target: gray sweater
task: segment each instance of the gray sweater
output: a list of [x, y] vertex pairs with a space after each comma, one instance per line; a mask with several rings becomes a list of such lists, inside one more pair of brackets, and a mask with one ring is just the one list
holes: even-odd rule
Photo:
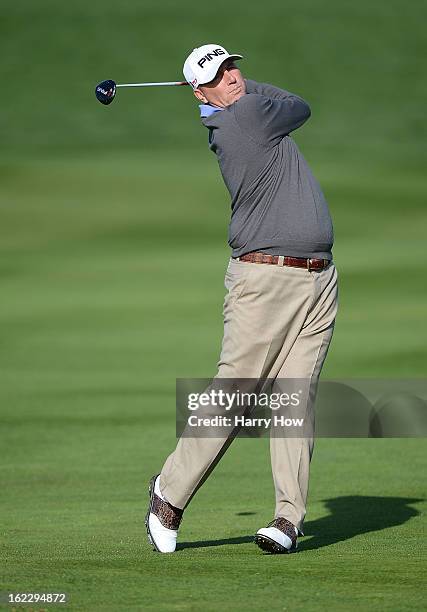
[[267, 84], [246, 80], [247, 94], [223, 110], [203, 119], [202, 123], [209, 129], [209, 146], [217, 156], [223, 178], [232, 198], [228, 241], [234, 258], [252, 251], [261, 251], [269, 254], [332, 259], [333, 230], [328, 206], [318, 183], [312, 174], [307, 163], [289, 134], [304, 124], [310, 115], [310, 108], [304, 100], [295, 95]]

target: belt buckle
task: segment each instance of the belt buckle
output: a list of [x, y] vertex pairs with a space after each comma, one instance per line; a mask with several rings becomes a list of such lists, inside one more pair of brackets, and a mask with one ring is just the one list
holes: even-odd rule
[[312, 259], [311, 258], [307, 258], [307, 269], [309, 272], [312, 271], [312, 268], [310, 267]]

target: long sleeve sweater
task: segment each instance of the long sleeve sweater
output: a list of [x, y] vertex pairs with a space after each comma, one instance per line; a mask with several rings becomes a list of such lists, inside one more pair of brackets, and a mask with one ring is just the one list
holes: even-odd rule
[[304, 124], [310, 116], [310, 107], [301, 97], [267, 84], [263, 84], [247, 79], [247, 93], [231, 105], [202, 119], [202, 123], [209, 129], [209, 147], [217, 156], [222, 175], [231, 197], [231, 217], [228, 240], [234, 258], [253, 250], [275, 255], [332, 259], [333, 231], [329, 209], [320, 187], [299, 149], [289, 134]]

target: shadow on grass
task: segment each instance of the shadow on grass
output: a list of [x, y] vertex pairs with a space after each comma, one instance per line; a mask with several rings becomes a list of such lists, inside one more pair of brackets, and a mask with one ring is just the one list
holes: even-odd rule
[[243, 536], [239, 537], [225, 539], [213, 540], [202, 541], [188, 542], [184, 542], [177, 544], [177, 551], [192, 548], [200, 548], [225, 545], [242, 544], [253, 542], [254, 538], [253, 536]]
[[[402, 524], [421, 513], [409, 505], [422, 501], [422, 499], [397, 497], [354, 496], [346, 496], [323, 500], [327, 509], [330, 513], [326, 516], [306, 523], [304, 527], [305, 536], [314, 536], [308, 540], [299, 542], [298, 551], [300, 552], [317, 549], [350, 539], [358, 535], [375, 531], [379, 531]], [[233, 538], [190, 542], [183, 542], [177, 545], [177, 550], [249, 543], [253, 541], [254, 535]]]
[[378, 531], [403, 524], [421, 513], [409, 505], [424, 500], [415, 498], [365, 496], [345, 496], [323, 500], [326, 507], [329, 512], [327, 516], [305, 523], [304, 528], [304, 536], [313, 536], [310, 540], [299, 542], [298, 551], [313, 550], [355, 537], [355, 536], [371, 532]]

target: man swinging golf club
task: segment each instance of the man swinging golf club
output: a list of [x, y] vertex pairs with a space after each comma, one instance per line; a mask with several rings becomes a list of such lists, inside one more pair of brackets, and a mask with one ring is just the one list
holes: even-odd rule
[[[314, 392], [331, 341], [337, 308], [337, 273], [332, 261], [333, 228], [327, 204], [316, 180], [290, 134], [305, 123], [310, 115], [310, 108], [303, 99], [282, 89], [244, 78], [235, 63], [242, 55], [230, 54], [219, 44], [209, 44], [193, 50], [186, 60], [183, 69], [184, 75], [200, 105], [202, 123], [209, 131], [209, 147], [217, 156], [222, 175], [231, 197], [231, 219], [229, 227], [229, 244], [232, 250], [225, 280], [227, 291], [224, 306], [224, 334], [216, 378], [233, 379], [306, 379]], [[148, 536], [155, 550], [164, 553], [175, 551], [178, 529], [185, 509], [196, 491], [205, 481], [231, 442], [229, 437], [217, 438], [181, 437], [176, 448], [167, 459], [160, 473], [150, 481], [150, 502], [146, 519]], [[275, 490], [275, 508], [273, 521], [255, 534], [255, 541], [260, 548], [271, 553], [294, 552], [303, 527], [308, 489], [309, 466], [313, 448], [313, 437], [270, 436], [271, 463]], [[312, 391], [306, 401], [314, 403]]]

